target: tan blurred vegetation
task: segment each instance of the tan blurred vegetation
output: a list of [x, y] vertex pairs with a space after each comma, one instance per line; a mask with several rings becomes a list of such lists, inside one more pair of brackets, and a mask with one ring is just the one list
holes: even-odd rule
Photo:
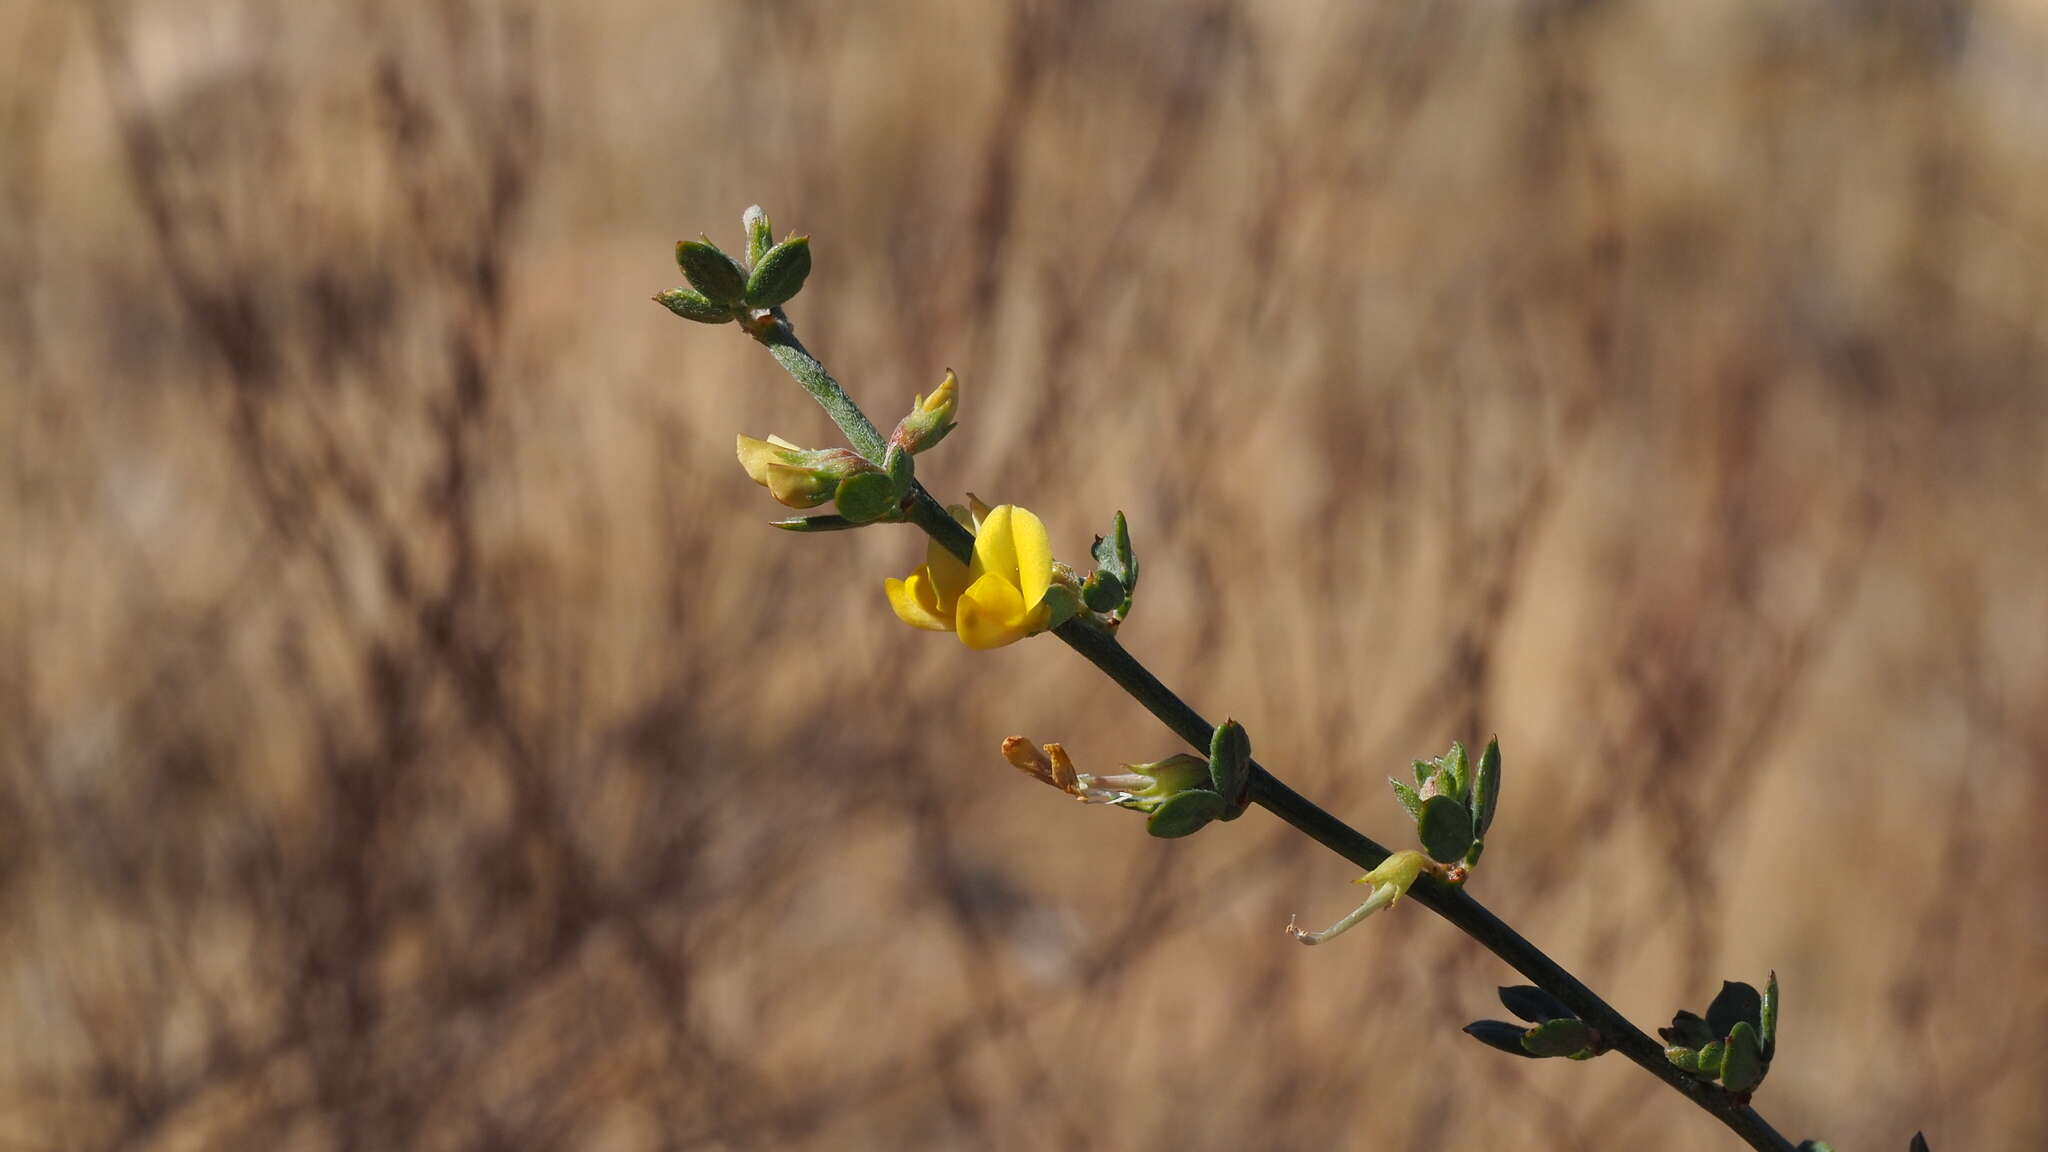
[[1727, 1133], [1624, 1062], [1511, 1062], [1459, 1035], [1512, 973], [1432, 916], [1405, 906], [1323, 950], [1289, 946], [1281, 926], [1347, 911], [1351, 868], [1262, 814], [1172, 845], [1017, 778], [995, 755], [1004, 734], [1064, 740], [1087, 768], [1176, 751], [1165, 731], [1049, 639], [981, 656], [892, 620], [879, 586], [922, 554], [908, 528], [791, 539], [730, 456], [736, 430], [828, 443], [829, 425], [758, 348], [660, 311], [674, 239], [704, 230], [731, 246], [748, 202], [817, 239], [798, 329], [883, 424], [951, 364], [965, 380], [962, 430], [920, 465], [927, 484], [1036, 507], [1067, 557], [1125, 508], [1147, 575], [1125, 642], [1203, 711], [1243, 719], [1268, 766], [1383, 841], [1407, 839], [1382, 777], [1453, 739], [1502, 735], [1507, 804], [1473, 891], [1647, 1027], [1775, 966], [1787, 990], [1785, 1043], [1758, 1106], [1786, 1132], [1856, 1148], [2033, 1148], [2046, 1144], [2048, 804], [2048, 10], [2023, 0], [1396, 4], [1175, 2], [474, 4], [15, 0], [0, 9], [0, 427], [6, 430], [0, 508], [0, 1149], [1731, 1147]]

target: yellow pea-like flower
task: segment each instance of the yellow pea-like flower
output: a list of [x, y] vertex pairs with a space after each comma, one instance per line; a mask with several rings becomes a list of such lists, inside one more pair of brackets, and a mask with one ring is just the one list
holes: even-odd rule
[[976, 502], [974, 521], [976, 532], [972, 564], [964, 564], [934, 541], [928, 546], [927, 563], [902, 580], [889, 579], [884, 586], [893, 609], [908, 625], [927, 630], [956, 632], [967, 646], [977, 649], [998, 648], [1049, 628], [1053, 610], [1046, 597], [1055, 577], [1048, 531], [1036, 515], [1020, 507], [1005, 504], [986, 510]]

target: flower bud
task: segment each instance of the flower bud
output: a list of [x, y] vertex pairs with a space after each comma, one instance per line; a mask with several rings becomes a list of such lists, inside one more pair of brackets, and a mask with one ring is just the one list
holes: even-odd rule
[[937, 444], [954, 428], [953, 418], [957, 410], [957, 375], [949, 368], [944, 378], [929, 396], [919, 394], [915, 397], [911, 411], [899, 422], [890, 438], [890, 444], [912, 454], [922, 452]]

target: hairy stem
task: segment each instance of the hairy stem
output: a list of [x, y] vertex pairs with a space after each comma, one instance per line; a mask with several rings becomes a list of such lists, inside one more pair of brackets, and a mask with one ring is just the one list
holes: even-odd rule
[[[1757, 1150], [1795, 1152], [1794, 1146], [1738, 1095], [1689, 1075], [1668, 1062], [1663, 1046], [1463, 890], [1424, 875], [1408, 893], [1418, 903], [1434, 911], [1567, 1006], [1598, 1034], [1601, 1045], [1620, 1053], [1707, 1111]], [[1167, 727], [1199, 751], [1207, 752], [1214, 727], [1152, 674], [1109, 633], [1077, 618], [1055, 630], [1055, 634], [1119, 685]], [[1300, 795], [1258, 764], [1251, 764], [1249, 787], [1252, 801], [1362, 869], [1370, 870], [1389, 857], [1390, 851]], [[825, 409], [857, 451], [880, 461], [883, 438], [842, 388], [796, 338], [786, 322], [749, 329]], [[964, 562], [971, 559], [973, 539], [921, 485], [914, 482], [903, 508], [906, 517]]]

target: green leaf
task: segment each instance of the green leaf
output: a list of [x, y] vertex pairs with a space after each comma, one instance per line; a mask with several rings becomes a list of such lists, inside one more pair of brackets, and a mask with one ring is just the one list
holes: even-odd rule
[[1532, 1054], [1541, 1057], [1569, 1057], [1590, 1047], [1591, 1031], [1584, 1022], [1575, 1018], [1553, 1019], [1537, 1025], [1525, 1033], [1522, 1044]]
[[1704, 1019], [1693, 1013], [1681, 1010], [1674, 1016], [1672, 1027], [1659, 1029], [1659, 1034], [1669, 1043], [1697, 1048], [1718, 1037]]
[[1754, 1090], [1762, 1082], [1765, 1067], [1755, 1029], [1749, 1021], [1743, 1020], [1735, 1024], [1727, 1042], [1721, 1069], [1721, 1083], [1731, 1092], [1746, 1093]]
[[1456, 789], [1456, 783], [1447, 766], [1439, 763], [1424, 788], [1425, 797], [1436, 795], [1444, 796], [1455, 800], [1459, 799]]
[[1748, 1021], [1754, 1029], [1758, 1024], [1761, 1016], [1761, 998], [1754, 987], [1742, 982], [1725, 982], [1707, 1011], [1706, 1021], [1715, 1036], [1725, 1038], [1731, 1033], [1737, 1022]]
[[1466, 751], [1461, 742], [1453, 741], [1449, 751], [1444, 760], [1444, 767], [1449, 777], [1449, 787], [1446, 793], [1461, 801], [1469, 804], [1469, 769]]
[[811, 269], [811, 256], [807, 237], [800, 236], [788, 239], [768, 250], [755, 265], [744, 286], [744, 303], [752, 308], [773, 308], [785, 303], [799, 292]]
[[895, 485], [887, 475], [878, 471], [858, 471], [842, 480], [835, 490], [834, 501], [839, 514], [856, 525], [870, 523], [885, 515], [897, 505], [899, 498]]
[[1163, 803], [1148, 817], [1147, 828], [1149, 835], [1160, 838], [1176, 838], [1190, 835], [1223, 814], [1226, 804], [1222, 796], [1212, 791], [1198, 789], [1181, 792]]
[[1770, 974], [1760, 1005], [1758, 1027], [1758, 1037], [1763, 1060], [1768, 1063], [1774, 1056], [1780, 998], [1778, 981], [1774, 969]]
[[1083, 582], [1083, 599], [1091, 610], [1100, 613], [1109, 613], [1125, 602], [1125, 590], [1120, 580], [1113, 573], [1098, 570]]
[[1719, 1040], [1715, 1040], [1702, 1047], [1698, 1054], [1698, 1064], [1699, 1074], [1709, 1079], [1717, 1078], [1725, 1058], [1726, 1044]]
[[1420, 822], [1423, 800], [1415, 790], [1396, 778], [1388, 777], [1398, 800], [1413, 820]]
[[1122, 600], [1114, 607], [1118, 615], [1127, 615], [1134, 597], [1138, 576], [1138, 564], [1131, 542], [1127, 520], [1123, 512], [1119, 511], [1116, 515], [1109, 536], [1097, 536], [1090, 550], [1099, 572], [1115, 577], [1123, 591]]
[[757, 265], [772, 245], [772, 226], [764, 210], [758, 204], [748, 208], [743, 216], [743, 226], [748, 236], [748, 262], [750, 266]]
[[1486, 1020], [1472, 1023], [1462, 1028], [1465, 1033], [1495, 1049], [1524, 1058], [1539, 1058], [1523, 1046], [1523, 1040], [1526, 1030], [1519, 1026], [1502, 1021]]
[[653, 298], [680, 317], [700, 323], [719, 324], [730, 322], [735, 318], [731, 308], [717, 304], [701, 294], [690, 289], [676, 288], [659, 293]]
[[1418, 836], [1426, 852], [1437, 861], [1448, 864], [1458, 861], [1470, 847], [1473, 837], [1470, 814], [1462, 804], [1449, 796], [1439, 795], [1425, 799], [1417, 824]]
[[1242, 725], [1232, 719], [1214, 729], [1209, 752], [1210, 777], [1216, 791], [1228, 804], [1236, 805], [1244, 794], [1248, 778], [1250, 755], [1249, 738]]
[[1698, 1061], [1699, 1053], [1697, 1049], [1678, 1045], [1666, 1045], [1665, 1050], [1667, 1060], [1675, 1066], [1686, 1072], [1698, 1076], [1700, 1072]]
[[1538, 986], [1500, 986], [1498, 993], [1500, 1000], [1509, 1011], [1525, 1021], [1540, 1023], [1555, 1019], [1575, 1018], [1575, 1013], [1554, 996]]
[[1474, 817], [1476, 835], [1483, 837], [1490, 828], [1498, 805], [1501, 767], [1501, 760], [1497, 737], [1490, 740], [1481, 756], [1473, 779], [1471, 805]]
[[739, 305], [746, 292], [747, 280], [745, 270], [708, 240], [679, 241], [676, 248], [676, 258], [686, 277], [695, 289], [715, 304], [730, 307]]

